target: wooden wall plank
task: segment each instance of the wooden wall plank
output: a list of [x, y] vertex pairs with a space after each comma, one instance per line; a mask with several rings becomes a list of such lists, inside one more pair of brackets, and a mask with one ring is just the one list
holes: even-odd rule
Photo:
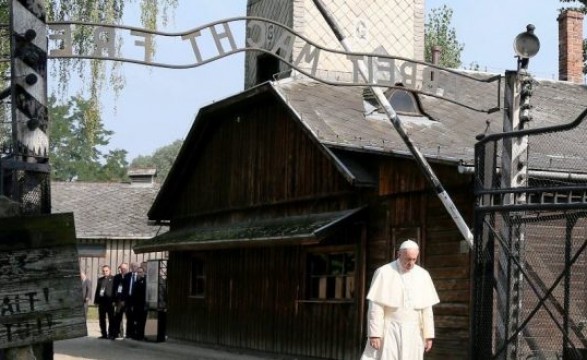
[[201, 147], [192, 177], [179, 197], [175, 217], [180, 217], [185, 214], [202, 213], [207, 211], [257, 205], [280, 201], [290, 201], [311, 196], [333, 194], [350, 190], [349, 185], [331, 161], [310, 138], [301, 125], [290, 118], [288, 113], [275, 102], [252, 105], [245, 107], [237, 118], [219, 113], [211, 125], [216, 130], [210, 137], [201, 143]]
[[[92, 281], [92, 297], [95, 292], [98, 278], [102, 276], [102, 266], [107, 265], [111, 267], [112, 274], [116, 274], [118, 266], [123, 262], [131, 263], [135, 262], [140, 264], [149, 260], [165, 260], [168, 256], [167, 252], [155, 252], [139, 254], [135, 254], [132, 248], [141, 240], [121, 239], [115, 240], [111, 239], [107, 240], [99, 239], [77, 239], [78, 244], [100, 245], [106, 247], [105, 256], [86, 256], [80, 255], [78, 258], [80, 271], [85, 271], [87, 276]], [[93, 304], [93, 298], [91, 303]]]
[[46, 342], [85, 336], [87, 332], [85, 325], [85, 317], [82, 299], [81, 282], [79, 278], [73, 213], [0, 218], [0, 297], [2, 301], [0, 324], [0, 349], [19, 347]]
[[[355, 338], [359, 327], [356, 303], [338, 304], [329, 303], [321, 304], [299, 302], [300, 276], [304, 274], [302, 257], [304, 253], [301, 247], [242, 249], [217, 251], [206, 254], [206, 272], [208, 279], [205, 299], [200, 302], [201, 308], [193, 306], [197, 301], [186, 297], [184, 292], [186, 279], [170, 278], [169, 319], [174, 325], [168, 336], [178, 339], [196, 341], [206, 344], [228, 346], [284, 354], [293, 354], [328, 358], [355, 359], [346, 355], [350, 348], [355, 357], [357, 350], [353, 342], [349, 345], [346, 340]], [[187, 271], [190, 255], [186, 253], [172, 253], [170, 257], [170, 272]], [[174, 309], [190, 309], [179, 312]]]

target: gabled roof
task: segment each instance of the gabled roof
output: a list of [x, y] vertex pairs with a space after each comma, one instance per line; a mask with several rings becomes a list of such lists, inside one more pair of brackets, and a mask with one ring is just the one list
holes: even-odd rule
[[161, 232], [166, 231], [166, 227], [148, 225], [147, 212], [160, 188], [157, 184], [151, 187], [135, 186], [128, 183], [63, 182], [51, 182], [51, 193], [52, 213], [58, 213], [73, 212], [74, 216], [76, 235], [78, 239], [144, 239], [151, 238]]
[[[322, 144], [332, 147], [410, 156], [408, 149], [383, 113], [378, 116], [366, 115], [363, 104], [362, 87], [335, 87], [311, 81], [284, 81], [274, 85], [275, 89], [295, 112], [299, 118]], [[503, 110], [488, 114], [475, 111], [441, 99], [427, 96], [419, 96], [423, 110], [427, 116], [419, 117], [399, 116], [405, 129], [414, 143], [429, 161], [438, 161], [473, 165], [476, 136], [485, 133], [495, 133], [502, 132], [503, 124]], [[531, 128], [545, 127], [572, 122], [587, 106], [587, 87], [566, 82], [542, 80], [533, 85], [534, 91], [530, 101], [534, 107], [530, 110], [533, 120], [530, 124]], [[565, 148], [557, 148], [556, 151], [568, 155], [573, 154], [587, 160], [587, 147], [578, 148], [575, 144], [583, 144], [584, 131], [570, 131], [557, 135], [557, 145], [566, 144]], [[584, 163], [576, 162], [574, 167], [567, 163], [547, 160], [543, 165], [545, 169], [562, 169], [580, 172], [585, 172]], [[471, 86], [460, 90], [464, 97], [484, 99], [491, 95], [482, 87]], [[553, 150], [553, 144], [539, 144], [533, 144], [531, 156], [547, 159]], [[541, 162], [533, 161], [535, 165]]]
[[[365, 107], [362, 87], [331, 86], [307, 79], [299, 80], [286, 79], [281, 81], [265, 83], [210, 105], [201, 109], [166, 180], [149, 213], [151, 219], [161, 219], [160, 205], [179, 187], [191, 167], [187, 165], [193, 153], [193, 148], [205, 132], [207, 115], [216, 111], [230, 111], [232, 106], [243, 104], [252, 97], [268, 94], [279, 99], [319, 144], [323, 146], [346, 177], [353, 180], [359, 177], [361, 172], [355, 172], [333, 150], [357, 151], [411, 157], [411, 153], [384, 114], [375, 114]], [[419, 100], [425, 116], [400, 116], [402, 123], [414, 144], [430, 162], [474, 165], [474, 147], [477, 135], [503, 132], [503, 110], [489, 114], [472, 110], [438, 98], [420, 95]], [[587, 106], [587, 87], [565, 82], [541, 80], [534, 83], [534, 91], [530, 102], [534, 107], [531, 111], [534, 120], [529, 124], [532, 128], [552, 126], [572, 122]], [[542, 170], [558, 171], [563, 170], [583, 173], [587, 171], [584, 165], [587, 158], [587, 146], [576, 146], [584, 144], [584, 131], [568, 131], [557, 135], [557, 153], [563, 155], [552, 157], [553, 143], [533, 143], [530, 154], [539, 161], [531, 161], [534, 165], [538, 164]], [[486, 87], [468, 85], [458, 89], [464, 100], [497, 103], [497, 93], [488, 93]], [[564, 156], [571, 156], [582, 161], [568, 162]], [[476, 74], [481, 77], [488, 77], [492, 74]]]

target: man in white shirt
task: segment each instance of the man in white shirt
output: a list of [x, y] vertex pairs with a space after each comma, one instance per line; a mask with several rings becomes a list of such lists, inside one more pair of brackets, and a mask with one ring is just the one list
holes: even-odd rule
[[419, 253], [419, 247], [417, 243], [411, 240], [405, 240], [400, 247], [397, 260], [380, 267], [375, 272], [367, 298], [369, 302], [368, 321], [368, 334], [369, 338], [361, 360], [422, 360], [425, 352], [431, 351], [434, 335], [434, 324], [432, 306], [440, 302], [429, 273], [424, 269], [416, 264]]

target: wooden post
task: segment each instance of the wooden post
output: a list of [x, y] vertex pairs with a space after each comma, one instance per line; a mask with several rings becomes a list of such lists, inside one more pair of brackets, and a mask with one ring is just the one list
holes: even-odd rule
[[[30, 345], [21, 347], [9, 348], [5, 350], [5, 360], [34, 360], [35, 358], [32, 346]], [[21, 209], [20, 204], [11, 200], [5, 196], [0, 193], [0, 217], [15, 217], [21, 215]]]
[[12, 131], [14, 152], [28, 162], [46, 162], [48, 155], [48, 141], [47, 128], [48, 122], [47, 99], [47, 29], [45, 17], [45, 0], [11, 0], [11, 59]]
[[[507, 347], [500, 358], [517, 359], [519, 346], [518, 339], [520, 335], [518, 329], [522, 304], [522, 286], [523, 278], [521, 270], [516, 264], [524, 265], [525, 225], [519, 220], [522, 214], [514, 212], [506, 212], [502, 214], [504, 221], [503, 231], [501, 235], [508, 246], [509, 253], [500, 250], [497, 260], [497, 284], [498, 288], [497, 295], [498, 309], [501, 320], [497, 327], [497, 338], [498, 348]], [[530, 117], [528, 113], [529, 97], [531, 93], [531, 80], [523, 67], [517, 71], [506, 71], [505, 91], [504, 132], [520, 131], [527, 128]], [[528, 141], [528, 136], [504, 138], [502, 156], [502, 189], [510, 189], [527, 187]], [[527, 200], [524, 193], [515, 194], [511, 192], [503, 200], [504, 204], [525, 204]], [[515, 340], [511, 338], [517, 333]]]
[[[24, 212], [37, 214], [50, 212], [50, 206], [48, 178], [49, 174], [48, 166], [41, 168], [28, 169], [20, 162], [48, 164], [48, 145], [47, 126], [48, 122], [47, 99], [47, 36], [45, 0], [10, 0], [11, 83], [10, 94], [11, 95], [12, 127], [11, 189], [4, 193], [4, 186], [0, 186], [0, 198], [6, 193], [23, 204], [13, 202], [6, 198], [1, 199], [0, 217], [12, 217], [19, 219], [18, 215]], [[6, 349], [5, 358], [22, 360], [35, 359], [53, 360], [53, 346], [51, 342], [37, 342], [33, 344], [24, 344]], [[19, 178], [24, 171], [25, 189], [18, 188]], [[31, 192], [36, 193], [32, 202], [23, 200]], [[39, 170], [45, 174], [47, 185], [39, 175]], [[15, 240], [20, 241], [22, 237], [18, 235]], [[3, 292], [9, 292], [4, 288]], [[4, 324], [8, 330], [8, 324]]]
[[0, 261], [3, 265], [0, 275], [0, 297], [3, 302], [0, 320], [0, 349], [4, 349], [4, 353], [7, 359], [20, 360], [47, 360], [53, 358], [52, 341], [73, 338], [87, 335], [85, 314], [79, 277], [78, 260], [73, 214], [63, 214], [28, 216], [18, 216], [21, 207], [4, 197], [0, 197], [1, 213], [14, 216], [0, 217]]

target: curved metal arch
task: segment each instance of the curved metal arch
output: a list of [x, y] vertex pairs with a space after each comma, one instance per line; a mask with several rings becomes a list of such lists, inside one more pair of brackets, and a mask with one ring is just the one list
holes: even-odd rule
[[[80, 55], [75, 55], [69, 56], [66, 58], [89, 59], [98, 59], [116, 61], [172, 69], [186, 69], [195, 68], [206, 64], [241, 52], [252, 51], [258, 51], [275, 56], [274, 53], [265, 49], [247, 47], [227, 52], [222, 55], [215, 56], [197, 63], [182, 65], [171, 65], [162, 63], [150, 62], [139, 60], [114, 57], [100, 57]], [[367, 82], [361, 83], [353, 83], [349, 82], [333, 81], [318, 77], [303, 69], [280, 57], [276, 56], [280, 60], [300, 73], [321, 83], [334, 86], [350, 86], [354, 87], [381, 86], [380, 84]], [[394, 89], [398, 89], [436, 98], [461, 106], [474, 111], [486, 113], [491, 113], [499, 110], [498, 107], [487, 109], [479, 109], [433, 93], [416, 89], [409, 88], [402, 86], [385, 85], [384, 88]]]
[[[377, 54], [362, 52], [349, 52], [341, 50], [329, 48], [318, 44], [302, 34], [280, 23], [273, 20], [260, 17], [246, 16], [242, 17], [233, 17], [215, 21], [186, 31], [178, 32], [165, 32], [124, 25], [108, 24], [104, 24], [92, 22], [70, 21], [62, 21], [48, 22], [47, 25], [82, 25], [113, 28], [127, 30], [168, 37], [177, 37], [195, 33], [207, 28], [222, 24], [240, 21], [247, 21], [254, 20], [269, 23], [277, 26], [293, 34], [313, 46], [325, 52], [348, 56], [365, 57], [374, 57], [378, 58], [399, 60], [418, 64], [444, 71], [460, 77], [479, 82], [488, 83], [495, 81], [503, 76], [497, 75], [485, 79], [481, 79], [462, 73], [458, 71], [423, 61], [398, 56], [394, 56], [383, 54]], [[250, 48], [246, 50], [263, 50], [258, 48]], [[66, 56], [58, 56], [60, 58]], [[361, 84], [364, 86], [369, 84]]]
[[482, 79], [450, 69], [422, 61], [410, 59], [403, 57], [361, 52], [351, 52], [328, 48], [318, 44], [303, 35], [284, 25], [272, 20], [259, 17], [234, 17], [216, 21], [183, 32], [164, 32], [123, 25], [92, 23], [94, 22], [67, 21], [49, 22], [48, 25], [82, 25], [120, 29], [168, 37], [177, 37], [195, 33], [217, 25], [240, 21], [259, 21], [275, 25], [299, 38], [319, 50], [329, 53], [358, 58], [372, 58], [396, 60], [417, 64], [449, 73], [456, 76], [480, 83], [491, 83], [497, 81], [496, 106], [487, 109], [479, 108], [421, 89], [377, 83], [366, 79], [362, 82], [334, 81], [323, 78], [307, 71], [288, 60], [271, 51], [259, 47], [245, 46], [222, 53], [194, 63], [178, 65], [119, 57], [87, 55], [66, 55], [48, 56], [53, 59], [62, 58], [110, 60], [171, 69], [188, 69], [198, 67], [234, 54], [247, 51], [258, 51], [275, 57], [300, 73], [319, 82], [329, 85], [338, 86], [378, 86], [388, 88], [396, 88], [444, 100], [471, 110], [484, 113], [491, 113], [499, 110], [500, 104], [500, 94], [501, 74]]

